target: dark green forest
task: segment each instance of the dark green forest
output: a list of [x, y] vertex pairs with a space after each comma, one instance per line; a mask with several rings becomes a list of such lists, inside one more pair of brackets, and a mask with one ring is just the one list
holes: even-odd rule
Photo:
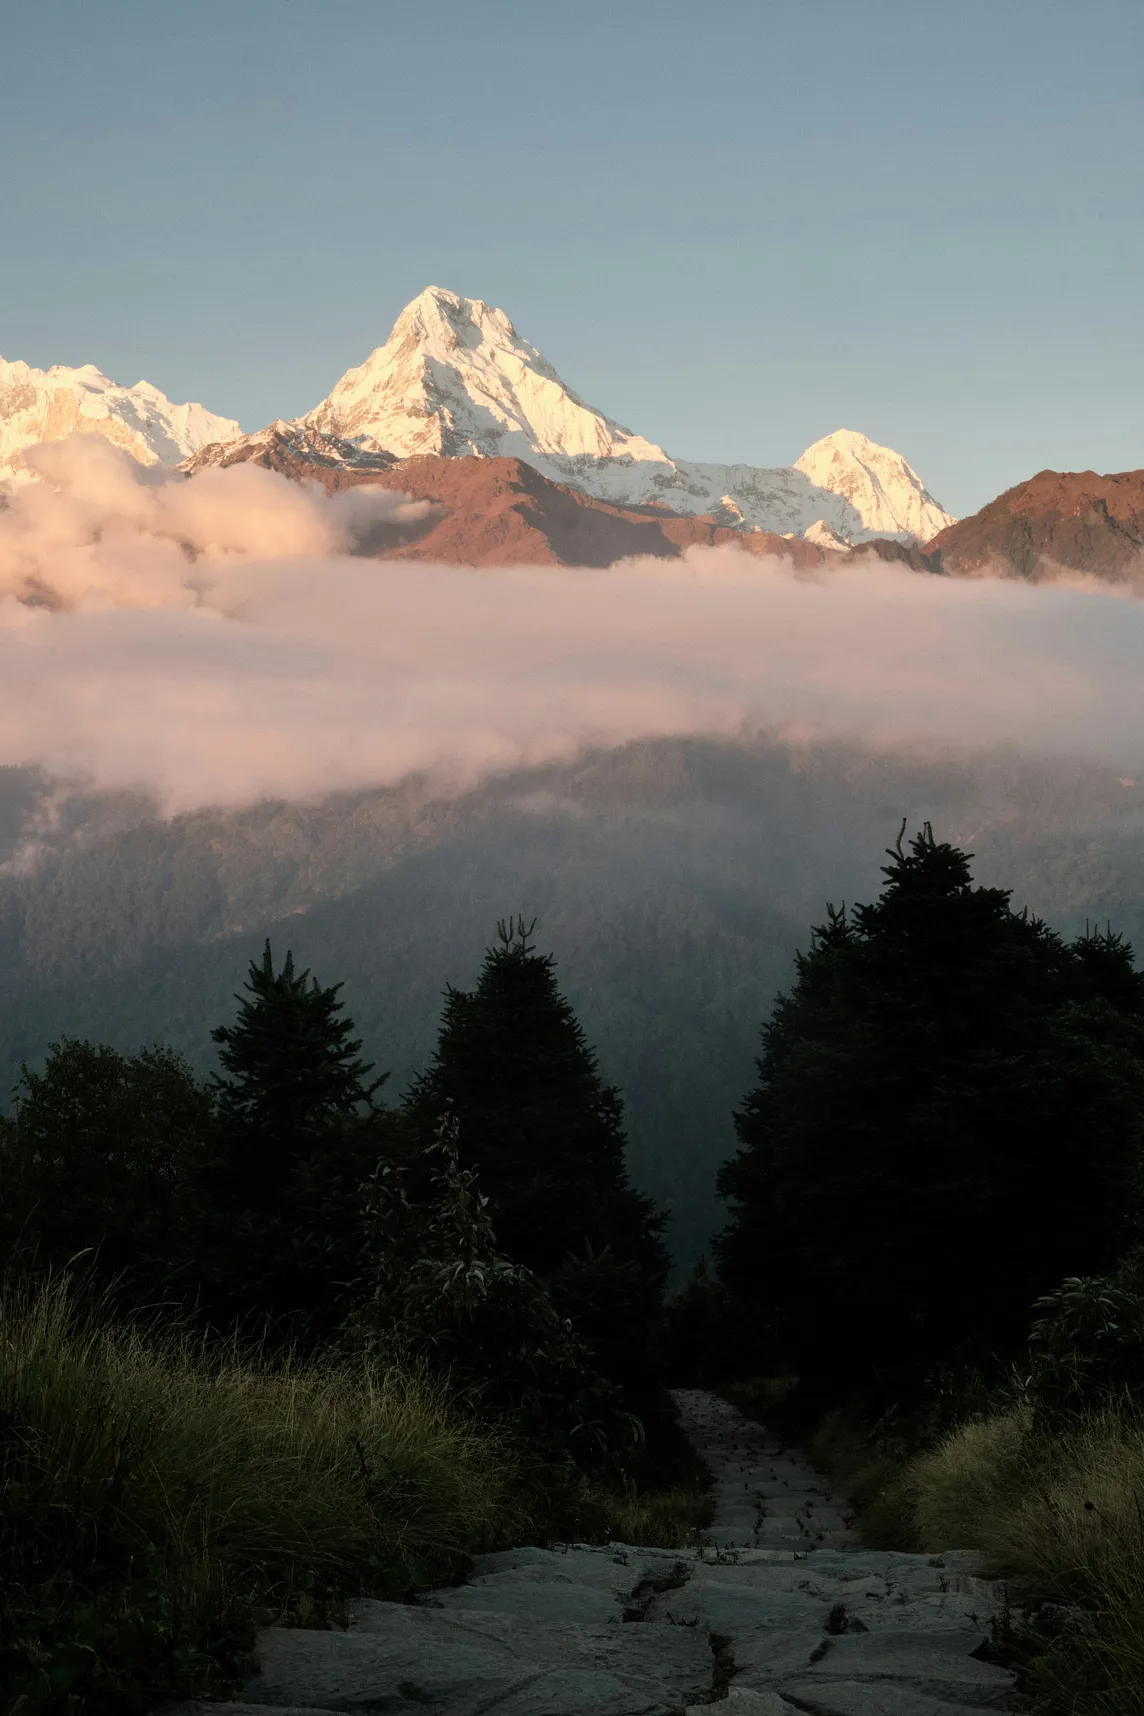
[[605, 1078], [623, 1089], [631, 1170], [636, 1185], [668, 1211], [668, 1238], [679, 1269], [689, 1268], [721, 1220], [714, 1177], [736, 1141], [730, 1117], [750, 1077], [758, 1026], [825, 898], [871, 898], [878, 888], [878, 855], [904, 813], [919, 827], [925, 816], [975, 854], [975, 874], [1033, 903], [1066, 935], [1109, 919], [1137, 944], [1144, 940], [1144, 829], [1137, 790], [1111, 774], [998, 757], [955, 763], [825, 746], [790, 747], [763, 738], [731, 744], [691, 740], [641, 744], [442, 797], [425, 783], [309, 804], [265, 804], [234, 812], [200, 811], [165, 820], [143, 801], [66, 795], [31, 771], [0, 770], [0, 1005], [0, 1082], [6, 1090], [64, 1034], [93, 1039], [130, 1053], [157, 1036], [204, 1074], [214, 1065], [209, 1031], [225, 1015], [238, 971], [270, 940], [308, 966], [339, 976], [368, 1057], [390, 1070], [390, 1089], [403, 1090], [432, 1054], [444, 984], [472, 985], [492, 922], [512, 911], [538, 920], [546, 945], [558, 950], [569, 1000], [599, 1052]]
[[[888, 849], [872, 903], [827, 905], [770, 1003], [740, 1022], [755, 1050], [728, 1114], [707, 1113], [712, 1136], [728, 1125], [708, 1255], [672, 1293], [665, 1209], [635, 1182], [624, 1094], [607, 1076], [608, 1046], [589, 1037], [538, 924], [520, 915], [499, 919], [469, 982], [438, 993], [435, 1038], [414, 1076], [399, 1081], [365, 1038], [342, 983], [267, 940], [240, 971], [194, 1062], [155, 1033], [129, 1049], [71, 1032], [21, 1068], [0, 1133], [0, 1233], [6, 1263], [0, 1329], [0, 1691], [22, 1711], [144, 1711], [158, 1694], [235, 1685], [256, 1623], [336, 1620], [347, 1594], [403, 1595], [458, 1571], [481, 1545], [582, 1535], [687, 1543], [703, 1525], [703, 1477], [675, 1427], [668, 1385], [716, 1385], [839, 1461], [840, 1437], [859, 1449], [874, 1530], [899, 1547], [925, 1546], [957, 1437], [1000, 1425], [1032, 1473], [1113, 1413], [1122, 1444], [1144, 1403], [1144, 982], [1128, 940], [1107, 922], [1064, 935], [1003, 888], [978, 881], [972, 855], [924, 826]], [[692, 1076], [659, 1044], [664, 1082]], [[1075, 1670], [1096, 1684], [1110, 1671], [1093, 1659]]]

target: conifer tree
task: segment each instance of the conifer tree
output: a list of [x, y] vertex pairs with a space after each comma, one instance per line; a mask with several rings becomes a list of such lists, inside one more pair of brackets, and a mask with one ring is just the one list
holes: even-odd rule
[[530, 926], [520, 920], [498, 923], [497, 943], [488, 950], [474, 990], [447, 989], [438, 1046], [431, 1067], [412, 1087], [404, 1112], [420, 1148], [429, 1148], [446, 1113], [454, 1117], [460, 1162], [478, 1174], [502, 1251], [557, 1287], [557, 1274], [583, 1308], [591, 1298], [593, 1281], [604, 1300], [640, 1300], [646, 1309], [632, 1339], [648, 1344], [648, 1305], [658, 1303], [667, 1266], [660, 1214], [631, 1185], [626, 1165], [621, 1097], [600, 1076], [597, 1060], [570, 1005], [557, 988], [553, 957], [536, 952]]
[[214, 1078], [215, 1118], [204, 1186], [203, 1216], [208, 1233], [205, 1297], [215, 1322], [286, 1319], [294, 1336], [303, 1326], [315, 1331], [332, 1328], [340, 1318], [361, 1257], [359, 1187], [373, 1169], [386, 1134], [386, 1117], [373, 1100], [385, 1077], [369, 1079], [372, 1067], [360, 1058], [361, 1044], [339, 998], [341, 984], [323, 988], [308, 970], [297, 972], [291, 953], [277, 971], [268, 941], [261, 962], [252, 962], [235, 1023], [214, 1029], [222, 1072]]
[[413, 1085], [406, 1108], [423, 1144], [430, 1142], [445, 1111], [456, 1117], [461, 1163], [478, 1171], [501, 1246], [510, 1256], [543, 1274], [551, 1274], [569, 1253], [581, 1252], [586, 1243], [655, 1269], [662, 1264], [661, 1219], [648, 1200], [634, 1191], [627, 1176], [621, 1095], [600, 1078], [597, 1060], [570, 1005], [557, 989], [552, 956], [537, 953], [531, 937], [534, 926], [519, 920], [498, 923], [497, 943], [488, 950], [475, 988], [469, 992], [448, 987], [437, 1049], [430, 1069]]
[[273, 1197], [284, 1176], [304, 1164], [314, 1145], [338, 1132], [354, 1133], [353, 1122], [369, 1108], [386, 1075], [367, 1083], [372, 1066], [359, 1059], [362, 1046], [338, 996], [343, 985], [322, 987], [309, 971], [297, 972], [289, 950], [281, 970], [275, 971], [269, 940], [260, 963], [252, 961], [235, 1023], [212, 1030], [223, 1072], [213, 1080], [220, 1131], [241, 1143], [229, 1168], [247, 1186], [254, 1203]]
[[1109, 931], [1065, 943], [1034, 916], [1013, 910], [1008, 891], [974, 886], [967, 853], [935, 840], [928, 825], [907, 847], [890, 850], [884, 892], [874, 905], [829, 912], [764, 1029], [756, 1083], [736, 1119], [742, 1149], [722, 1170], [719, 1188], [732, 1203], [731, 1221], [717, 1244], [722, 1278], [755, 1309], [776, 1357], [806, 1373], [830, 1374], [834, 1391], [877, 1372], [891, 1391], [948, 1360], [993, 1367], [1019, 1350], [1032, 1302], [1068, 1274], [1097, 1273], [1109, 1266], [1134, 1233], [1141, 1206], [1140, 1165], [1144, 1131], [1144, 982], [1125, 943]]

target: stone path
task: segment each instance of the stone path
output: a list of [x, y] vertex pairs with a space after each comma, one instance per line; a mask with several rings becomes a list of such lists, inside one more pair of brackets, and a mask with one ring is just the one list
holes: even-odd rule
[[679, 1716], [724, 1701], [730, 1716], [969, 1716], [973, 1711], [1018, 1709], [1010, 1673], [978, 1656], [998, 1605], [997, 1588], [975, 1575], [977, 1557], [964, 1551], [935, 1557], [863, 1550], [823, 1478], [723, 1401], [700, 1390], [676, 1394], [686, 1429], [715, 1477], [716, 1515], [703, 1550], [682, 1552], [624, 1546], [523, 1549], [478, 1557], [468, 1584], [428, 1595], [413, 1605], [358, 1601], [349, 1632], [267, 1629], [259, 1640], [260, 1673], [245, 1690], [245, 1704], [182, 1704], [172, 1716], [345, 1716], [425, 1716]]

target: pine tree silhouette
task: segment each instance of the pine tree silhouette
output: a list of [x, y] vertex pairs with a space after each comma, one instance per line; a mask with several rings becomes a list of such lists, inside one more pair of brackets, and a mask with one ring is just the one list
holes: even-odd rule
[[296, 971], [291, 953], [277, 971], [268, 941], [261, 962], [252, 962], [235, 1023], [214, 1029], [222, 1072], [214, 1078], [215, 1114], [202, 1200], [203, 1265], [201, 1295], [215, 1323], [277, 1323], [293, 1338], [334, 1328], [343, 1313], [361, 1261], [361, 1185], [373, 1169], [388, 1133], [388, 1115], [373, 1101], [385, 1078], [368, 1079], [373, 1068], [360, 1058], [361, 1044], [339, 998], [341, 984], [323, 988], [308, 970]]
[[553, 957], [537, 953], [532, 937], [535, 925], [520, 918], [498, 922], [496, 943], [488, 950], [474, 990], [447, 989], [438, 1046], [430, 1069], [412, 1086], [406, 1110], [422, 1143], [428, 1144], [447, 1109], [455, 1117], [461, 1162], [478, 1171], [500, 1244], [509, 1256], [544, 1275], [551, 1274], [569, 1253], [609, 1247], [616, 1256], [654, 1274], [664, 1269], [661, 1222], [650, 1201], [632, 1189], [626, 1166], [621, 1097], [600, 1075], [596, 1058], [570, 1005], [557, 989]]
[[974, 886], [968, 853], [936, 840], [928, 823], [908, 845], [890, 849], [883, 895], [872, 905], [829, 911], [763, 1031], [757, 1081], [736, 1118], [741, 1148], [719, 1176], [733, 1215], [717, 1246], [722, 1278], [753, 1306], [785, 1363], [832, 1376], [835, 1390], [877, 1372], [908, 1379], [955, 1357], [988, 1366], [1021, 1348], [1032, 1301], [1069, 1273], [1095, 1273], [1115, 1259], [1141, 1209], [1138, 1163], [1144, 1138], [1144, 984], [1127, 945], [1108, 932], [1066, 943], [1027, 911], [1014, 911], [1008, 890]]

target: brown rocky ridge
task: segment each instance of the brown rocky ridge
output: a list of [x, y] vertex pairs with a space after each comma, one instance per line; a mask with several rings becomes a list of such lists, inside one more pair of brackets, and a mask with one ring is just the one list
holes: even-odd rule
[[1070, 570], [1112, 581], [1125, 581], [1144, 568], [1144, 470], [1101, 475], [1089, 470], [1080, 473], [1045, 470], [999, 496], [980, 511], [943, 530], [926, 545], [925, 557], [933, 570], [957, 575], [994, 575], [1039, 580]]
[[375, 484], [431, 504], [432, 511], [420, 519], [384, 526], [367, 546], [378, 557], [490, 567], [514, 564], [608, 566], [636, 554], [678, 559], [691, 546], [733, 545], [755, 555], [779, 555], [804, 568], [837, 558], [800, 539], [720, 524], [711, 515], [681, 515], [659, 506], [615, 506], [548, 479], [517, 458], [424, 456], [398, 461], [386, 453], [372, 453], [309, 428], [279, 422], [259, 434], [207, 447], [180, 468], [188, 473], [250, 461], [295, 479], [317, 481], [330, 492], [362, 484]]
[[277, 471], [295, 480], [316, 480], [330, 491], [351, 483], [361, 482], [392, 469], [399, 461], [386, 451], [368, 451], [343, 438], [317, 432], [305, 426], [279, 419], [260, 432], [206, 445], [178, 468], [190, 475], [209, 468], [223, 468], [240, 463], [251, 463]]

